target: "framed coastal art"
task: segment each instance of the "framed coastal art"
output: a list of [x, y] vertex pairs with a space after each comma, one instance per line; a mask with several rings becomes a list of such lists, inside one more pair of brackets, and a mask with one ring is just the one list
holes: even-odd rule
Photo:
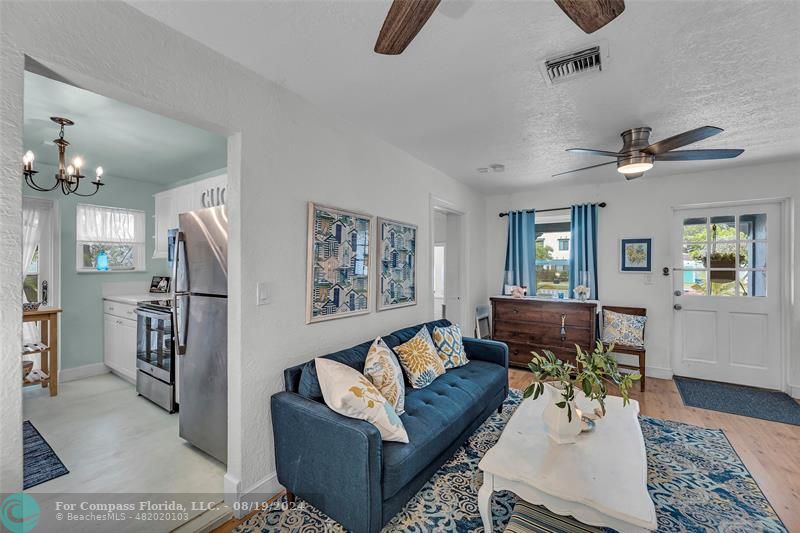
[[378, 288], [377, 307], [379, 311], [414, 305], [417, 303], [416, 283], [416, 249], [417, 229], [416, 225], [385, 219], [379, 217], [377, 222], [378, 226], [378, 261], [377, 284]]
[[620, 246], [621, 259], [620, 268], [620, 272], [643, 272], [647, 273], [651, 272], [652, 258], [652, 238], [634, 238], [632, 239], [620, 239]]
[[369, 263], [372, 229], [372, 217], [366, 214], [324, 206], [311, 202], [308, 206], [307, 311], [307, 323], [311, 323], [369, 313], [370, 267]]

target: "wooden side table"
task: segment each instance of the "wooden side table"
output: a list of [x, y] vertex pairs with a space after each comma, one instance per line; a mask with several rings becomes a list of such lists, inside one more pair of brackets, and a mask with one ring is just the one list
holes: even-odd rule
[[40, 322], [41, 343], [47, 347], [35, 351], [23, 352], [23, 356], [41, 353], [41, 366], [44, 373], [48, 374], [48, 378], [33, 382], [23, 381], [23, 386], [29, 386], [41, 384], [42, 387], [49, 387], [50, 397], [58, 395], [58, 315], [62, 312], [61, 308], [40, 307], [37, 311], [23, 311], [23, 322]]

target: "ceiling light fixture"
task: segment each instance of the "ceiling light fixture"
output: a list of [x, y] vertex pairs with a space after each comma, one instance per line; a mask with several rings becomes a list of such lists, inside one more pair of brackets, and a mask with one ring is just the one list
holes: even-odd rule
[[645, 172], [653, 168], [654, 156], [645, 154], [627, 157], [619, 160], [617, 164], [617, 172], [624, 174], [637, 174]]
[[52, 141], [58, 148], [58, 170], [55, 176], [55, 184], [50, 187], [43, 187], [35, 183], [33, 176], [39, 172], [33, 169], [34, 153], [28, 150], [23, 157], [23, 175], [28, 186], [35, 190], [42, 192], [52, 191], [60, 186], [64, 195], [74, 194], [83, 197], [93, 196], [104, 183], [100, 182], [103, 172], [103, 167], [97, 167], [95, 180], [90, 183], [95, 186], [95, 190], [89, 193], [77, 192], [82, 179], [86, 177], [80, 173], [84, 164], [81, 157], [74, 157], [72, 164], [66, 165], [66, 147], [70, 144], [64, 137], [64, 127], [74, 125], [72, 120], [60, 117], [50, 117], [53, 122], [60, 125], [59, 138]]

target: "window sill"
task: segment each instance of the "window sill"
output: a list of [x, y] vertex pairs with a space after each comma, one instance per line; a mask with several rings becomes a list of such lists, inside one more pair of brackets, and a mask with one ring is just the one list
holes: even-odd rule
[[136, 269], [118, 270], [108, 270], [104, 271], [98, 270], [76, 270], [76, 274], [118, 274], [135, 273], [139, 273], [146, 272], [146, 269], [140, 269]]

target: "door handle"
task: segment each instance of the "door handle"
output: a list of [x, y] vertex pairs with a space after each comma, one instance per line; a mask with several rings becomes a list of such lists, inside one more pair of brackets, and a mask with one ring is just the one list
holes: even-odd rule
[[682, 291], [680, 290], [675, 290], [674, 292], [674, 296], [680, 296], [682, 295]]
[[683, 307], [679, 304], [675, 304], [674, 303], [673, 308], [676, 311], [680, 311], [682, 308]]

